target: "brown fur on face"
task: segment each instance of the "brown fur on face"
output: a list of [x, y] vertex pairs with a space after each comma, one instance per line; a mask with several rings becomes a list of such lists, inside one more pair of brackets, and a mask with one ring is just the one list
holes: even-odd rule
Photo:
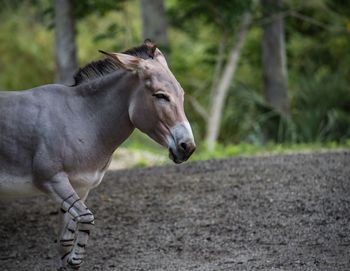
[[[136, 74], [141, 83], [139, 88], [134, 92], [129, 109], [129, 116], [133, 125], [162, 145], [168, 147], [171, 152], [173, 157], [182, 156], [186, 159], [187, 155], [193, 152], [195, 146], [191, 129], [184, 111], [184, 92], [181, 86], [169, 68], [166, 59], [160, 50], [150, 41], [145, 41], [146, 51], [151, 57], [146, 59], [133, 55], [122, 53], [105, 53], [118, 67]], [[173, 133], [176, 129], [176, 134]], [[177, 160], [182, 162], [182, 159]]]

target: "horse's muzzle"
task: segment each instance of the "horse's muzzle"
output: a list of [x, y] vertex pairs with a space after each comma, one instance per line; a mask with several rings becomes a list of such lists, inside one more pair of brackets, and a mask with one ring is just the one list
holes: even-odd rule
[[184, 142], [186, 141], [181, 142], [181, 141], [177, 144], [176, 149], [170, 148], [169, 149], [169, 158], [175, 162], [175, 163], [179, 164], [183, 162], [188, 160], [191, 155], [192, 155], [196, 148], [196, 146], [194, 142], [192, 141]]
[[196, 147], [191, 127], [187, 121], [179, 123], [170, 129], [171, 134], [168, 138], [169, 158], [178, 164], [183, 162], [187, 160], [192, 154], [195, 151]]

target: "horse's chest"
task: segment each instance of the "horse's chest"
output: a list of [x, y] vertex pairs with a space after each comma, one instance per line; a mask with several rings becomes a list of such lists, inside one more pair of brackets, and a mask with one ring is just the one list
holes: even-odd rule
[[92, 171], [90, 172], [81, 172], [73, 174], [69, 177], [70, 180], [74, 188], [83, 188], [85, 187], [90, 189], [95, 187], [99, 185], [105, 173], [105, 171]]
[[[102, 163], [102, 166], [96, 166], [98, 167], [90, 166], [85, 166], [84, 169], [79, 169], [75, 170], [72, 172], [68, 172], [68, 176], [71, 183], [74, 188], [84, 188], [91, 189], [97, 187], [100, 183], [101, 182], [110, 163], [111, 159], [110, 159], [106, 161], [108, 162]], [[90, 168], [90, 170], [86, 169]]]

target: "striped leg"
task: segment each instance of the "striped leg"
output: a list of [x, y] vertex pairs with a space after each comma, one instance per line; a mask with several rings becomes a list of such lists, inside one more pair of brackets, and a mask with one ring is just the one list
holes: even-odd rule
[[[58, 240], [59, 240], [59, 252], [61, 256], [66, 255], [70, 254], [69, 253], [72, 249], [75, 240], [77, 223], [73, 220], [70, 214], [66, 212], [64, 214], [62, 211], [61, 218], [61, 229]], [[63, 258], [60, 265], [61, 267], [66, 265], [66, 261], [63, 261]]]
[[[85, 252], [85, 248], [87, 244], [90, 232], [92, 230], [94, 223], [94, 216], [74, 190], [70, 183], [66, 174], [62, 173], [54, 176], [52, 180], [47, 183], [47, 189], [53, 198], [54, 199], [61, 204], [60, 208], [63, 213], [64, 219], [66, 219], [66, 228], [62, 230], [61, 238], [59, 241], [61, 248], [66, 247], [60, 251], [62, 251], [61, 260], [61, 269], [67, 265], [73, 269], [79, 269], [81, 264], [82, 264]], [[70, 215], [72, 219], [68, 219]]]
[[[62, 208], [60, 211], [60, 222], [61, 226], [58, 241], [59, 239], [59, 254], [62, 256], [67, 255], [71, 252], [75, 242], [76, 241], [77, 223], [69, 213], [64, 211]], [[89, 190], [81, 190], [76, 192], [78, 193], [78, 194], [83, 202], [86, 200]], [[63, 258], [65, 259], [60, 260], [60, 267], [63, 269], [64, 266], [67, 265], [67, 259], [68, 257]]]
[[[68, 223], [68, 227], [76, 224], [75, 239], [74, 241], [69, 238], [69, 233], [67, 242], [73, 241], [74, 244], [70, 251], [66, 252], [66, 254], [62, 255], [61, 260], [66, 261], [71, 267], [75, 267], [78, 269], [83, 261], [84, 256], [85, 252], [85, 248], [87, 244], [90, 232], [92, 230], [94, 223], [94, 217], [91, 212], [77, 195], [78, 194], [74, 193], [70, 195], [70, 196], [63, 200], [62, 204], [61, 209], [66, 212], [73, 217], [72, 222]], [[66, 233], [70, 231], [68, 230], [64, 232]], [[62, 242], [66, 242], [66, 240], [62, 240]]]

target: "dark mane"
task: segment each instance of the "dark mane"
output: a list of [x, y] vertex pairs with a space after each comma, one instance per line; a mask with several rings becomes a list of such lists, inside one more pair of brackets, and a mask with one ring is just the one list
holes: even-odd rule
[[[105, 59], [92, 62], [81, 68], [75, 73], [74, 78], [74, 82], [73, 87], [87, 81], [95, 79], [111, 73], [120, 69], [114, 61], [106, 57]], [[151, 46], [146, 39], [145, 43], [140, 46], [129, 49], [121, 53], [132, 55], [141, 58], [146, 59], [153, 58], [153, 54], [155, 49], [155, 45]]]

